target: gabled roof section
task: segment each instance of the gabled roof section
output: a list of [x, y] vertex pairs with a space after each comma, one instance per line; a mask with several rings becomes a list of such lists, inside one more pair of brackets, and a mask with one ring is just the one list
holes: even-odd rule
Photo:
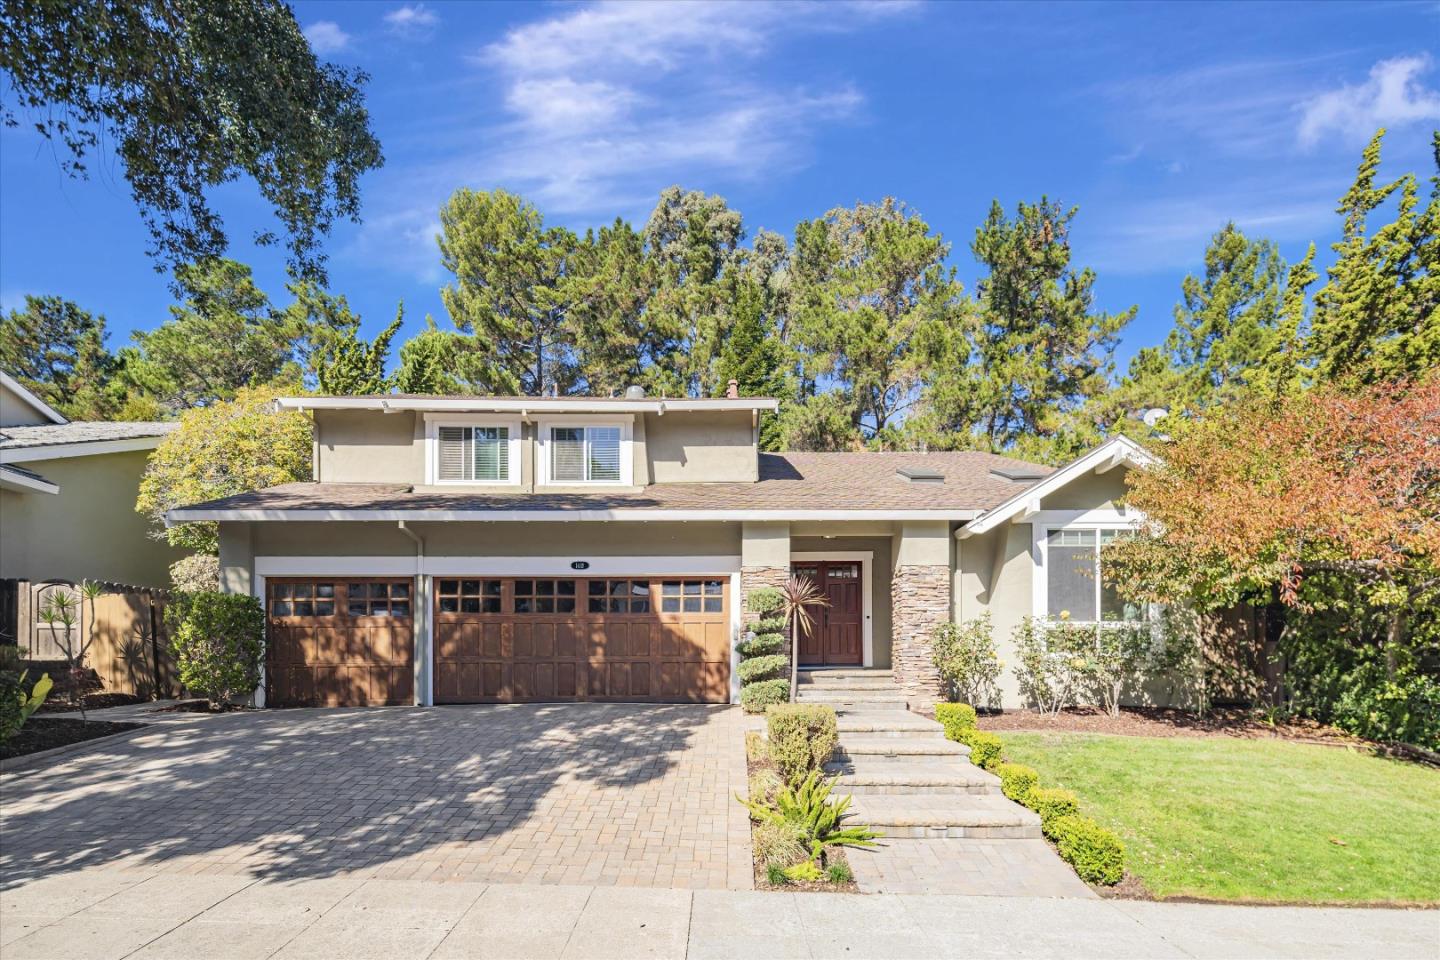
[[390, 395], [330, 397], [282, 397], [275, 402], [282, 409], [311, 410], [349, 410], [510, 413], [535, 414], [610, 413], [649, 413], [719, 411], [773, 411], [778, 409], [778, 399], [762, 397], [724, 398], [630, 398], [476, 396], [442, 396], [396, 394]]
[[13, 463], [154, 449], [164, 436], [178, 428], [178, 422], [124, 421], [82, 421], [51, 424], [0, 428], [0, 463]]
[[1123, 435], [1116, 435], [1099, 446], [1040, 480], [989, 510], [957, 531], [956, 536], [961, 539], [986, 532], [1023, 513], [1032, 513], [1038, 510], [1042, 499], [1092, 471], [1103, 473], [1118, 466], [1147, 467], [1159, 462], [1156, 458], [1137, 443]]
[[38, 397], [21, 383], [7, 373], [0, 371], [0, 383], [17, 395], [20, 400], [44, 418], [55, 424], [64, 424], [68, 422], [65, 417]]
[[21, 467], [7, 464], [0, 467], [0, 488], [23, 493], [33, 492], [52, 495], [59, 494], [60, 487], [39, 474]]

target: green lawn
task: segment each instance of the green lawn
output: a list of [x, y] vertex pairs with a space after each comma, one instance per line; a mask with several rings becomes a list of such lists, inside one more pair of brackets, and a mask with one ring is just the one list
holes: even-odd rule
[[1077, 792], [1083, 812], [1119, 833], [1126, 845], [1127, 866], [1155, 895], [1244, 900], [1440, 902], [1440, 772], [1345, 749], [1271, 741], [1183, 738], [1160, 739], [1076, 734], [1002, 732], [1006, 758], [1039, 769], [1042, 786], [1062, 786]]

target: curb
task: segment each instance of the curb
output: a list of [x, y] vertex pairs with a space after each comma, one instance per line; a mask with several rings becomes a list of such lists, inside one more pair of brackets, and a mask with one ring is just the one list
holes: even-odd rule
[[82, 752], [86, 749], [129, 739], [150, 729], [154, 725], [150, 723], [141, 723], [136, 729], [124, 731], [43, 750], [11, 758], [0, 760], [0, 774], [5, 774], [22, 772], [43, 761], [68, 754]]

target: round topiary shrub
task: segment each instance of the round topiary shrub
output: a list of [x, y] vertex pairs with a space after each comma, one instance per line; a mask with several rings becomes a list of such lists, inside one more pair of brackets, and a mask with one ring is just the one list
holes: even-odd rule
[[782, 609], [784, 605], [784, 595], [779, 589], [772, 587], [760, 587], [750, 591], [746, 598], [746, 607], [749, 612], [763, 615], [776, 612]]
[[1030, 790], [1024, 804], [1041, 816], [1042, 828], [1048, 837], [1050, 824], [1059, 818], [1078, 815], [1079, 810], [1077, 797], [1073, 792], [1059, 788], [1037, 788]]
[[1038, 785], [1038, 772], [1029, 766], [1013, 763], [999, 763], [994, 771], [1001, 781], [1002, 792], [1007, 798], [1025, 805], [1030, 792]]
[[252, 596], [214, 592], [181, 593], [166, 609], [166, 621], [170, 631], [170, 644], [177, 663], [179, 680], [187, 690], [206, 697], [214, 705], [226, 704], [239, 697], [248, 697], [259, 685], [261, 660], [264, 649], [265, 616], [259, 600]]
[[783, 634], [786, 626], [784, 618], [776, 616], [768, 616], [751, 624], [750, 629], [757, 634]]
[[1002, 741], [997, 735], [974, 729], [963, 729], [955, 739], [971, 748], [970, 761], [983, 769], [990, 770], [1001, 761]]
[[943, 725], [947, 738], [959, 741], [958, 733], [962, 730], [976, 728], [977, 713], [971, 705], [963, 703], [947, 703], [936, 703], [935, 710], [935, 719]]
[[1056, 818], [1052, 822], [1050, 833], [1062, 858], [1071, 863], [1079, 877], [1088, 883], [1114, 885], [1122, 879], [1124, 870], [1124, 850], [1122, 842], [1116, 835], [1089, 818], [1073, 815]]
[[787, 658], [780, 655], [766, 655], [747, 659], [741, 662], [738, 669], [738, 674], [742, 684], [749, 684], [758, 681], [769, 680], [780, 676], [785, 671], [787, 664]]
[[757, 635], [750, 639], [741, 641], [737, 648], [742, 657], [757, 657], [781, 652], [784, 646], [784, 637], [775, 633], [764, 633]]
[[741, 691], [741, 704], [744, 712], [752, 714], [764, 713], [770, 705], [789, 702], [789, 680], [781, 678], [753, 682], [744, 686]]

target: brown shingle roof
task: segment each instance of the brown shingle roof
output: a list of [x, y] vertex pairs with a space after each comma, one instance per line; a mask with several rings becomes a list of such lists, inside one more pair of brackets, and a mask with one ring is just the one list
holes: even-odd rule
[[[985, 510], [997, 505], [1034, 482], [1028, 477], [1050, 472], [1050, 468], [986, 453], [969, 451], [934, 453], [797, 453], [760, 455], [760, 482], [684, 483], [654, 484], [637, 491], [566, 493], [482, 492], [398, 484], [322, 483], [289, 484], [200, 504], [186, 510], [341, 511], [444, 510], [448, 511], [697, 510], [895, 510]], [[943, 473], [943, 482], [911, 481], [896, 471]], [[995, 474], [997, 470], [1028, 475], [1018, 482]]]

